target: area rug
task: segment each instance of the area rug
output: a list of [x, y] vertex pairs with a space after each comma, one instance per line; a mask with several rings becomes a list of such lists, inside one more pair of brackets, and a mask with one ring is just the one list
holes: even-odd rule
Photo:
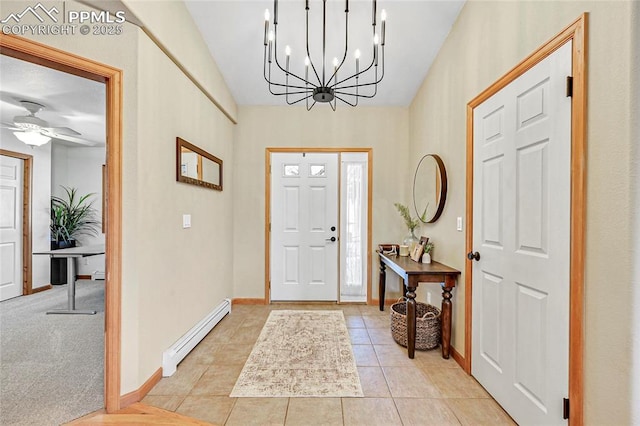
[[272, 311], [230, 395], [232, 397], [362, 397], [363, 395], [349, 336], [342, 311], [312, 311], [279, 310]]

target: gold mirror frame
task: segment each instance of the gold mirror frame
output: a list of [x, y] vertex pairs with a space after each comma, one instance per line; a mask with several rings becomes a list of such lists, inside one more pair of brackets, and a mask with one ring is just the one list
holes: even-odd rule
[[[211, 189], [221, 191], [223, 190], [223, 161], [215, 156], [188, 142], [178, 137], [176, 139], [176, 180], [178, 181]], [[183, 173], [185, 165], [183, 161], [183, 153], [193, 152], [196, 156], [196, 177], [189, 176]], [[214, 170], [213, 178], [209, 180], [203, 175], [209, 160], [212, 162], [212, 166], [217, 167], [217, 174]]]
[[[424, 223], [434, 223], [442, 214], [446, 200], [447, 190], [447, 176], [445, 167], [441, 158], [435, 154], [426, 154], [419, 162], [414, 175], [413, 196], [414, 209], [419, 219]], [[419, 211], [416, 200], [416, 193], [425, 193], [425, 185], [432, 185], [436, 197], [435, 204], [437, 204], [434, 213], [424, 217], [425, 213], [427, 213], [428, 203], [423, 212]], [[436, 167], [436, 173], [431, 183], [424, 179], [424, 181], [418, 179], [421, 166], [426, 167], [426, 163], [422, 164], [429, 158], [434, 159]]]

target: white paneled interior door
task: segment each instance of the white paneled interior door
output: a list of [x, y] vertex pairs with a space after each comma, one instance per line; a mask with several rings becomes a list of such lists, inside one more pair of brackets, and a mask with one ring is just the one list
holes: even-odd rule
[[338, 153], [271, 153], [271, 244], [270, 248], [271, 294], [271, 301], [337, 301], [338, 285]]
[[23, 239], [23, 173], [24, 161], [17, 158], [0, 155], [0, 301], [22, 295], [23, 287]]
[[571, 99], [566, 96], [566, 78], [571, 75], [572, 46], [569, 42], [474, 109], [474, 129], [473, 248], [481, 254], [479, 260], [473, 262], [472, 373], [477, 379], [519, 424], [567, 424], [563, 417], [563, 398], [568, 398], [570, 229]]

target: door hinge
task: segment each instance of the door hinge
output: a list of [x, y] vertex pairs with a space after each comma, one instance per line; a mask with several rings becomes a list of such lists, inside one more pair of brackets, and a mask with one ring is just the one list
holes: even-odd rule
[[572, 97], [573, 93], [573, 77], [571, 76], [567, 76], [566, 85], [566, 97]]
[[563, 419], [569, 419], [570, 413], [570, 400], [567, 398], [563, 398]]

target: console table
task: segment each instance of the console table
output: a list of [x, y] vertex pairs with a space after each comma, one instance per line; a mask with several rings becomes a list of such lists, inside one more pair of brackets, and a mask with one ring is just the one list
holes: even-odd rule
[[380, 310], [384, 312], [384, 307], [386, 284], [386, 267], [390, 268], [404, 280], [407, 308], [407, 346], [409, 358], [413, 359], [415, 351], [416, 323], [416, 310], [415, 293], [420, 282], [432, 282], [441, 283], [443, 298], [441, 308], [442, 340], [442, 357], [448, 360], [450, 353], [451, 325], [451, 315], [452, 311], [451, 292], [456, 283], [456, 279], [460, 271], [435, 261], [429, 264], [424, 264], [412, 261], [408, 256], [389, 255], [378, 252], [380, 263], [379, 290]]
[[35, 255], [48, 255], [53, 258], [67, 258], [67, 282], [68, 286], [67, 309], [59, 309], [46, 312], [48, 314], [76, 314], [95, 315], [97, 311], [89, 310], [79, 310], [75, 308], [75, 287], [76, 283], [75, 266], [75, 259], [90, 256], [105, 254], [105, 248], [104, 244], [90, 246], [81, 246], [63, 249], [45, 251], [33, 253]]

